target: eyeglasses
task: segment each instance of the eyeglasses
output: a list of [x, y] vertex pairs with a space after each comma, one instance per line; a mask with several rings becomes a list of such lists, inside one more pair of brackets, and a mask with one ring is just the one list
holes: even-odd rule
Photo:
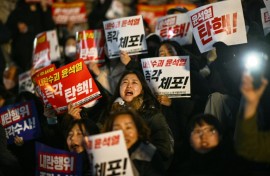
[[211, 136], [217, 133], [217, 130], [215, 128], [211, 127], [212, 128], [207, 128], [195, 130], [192, 131], [191, 134], [192, 135], [195, 137], [201, 137], [202, 135]]

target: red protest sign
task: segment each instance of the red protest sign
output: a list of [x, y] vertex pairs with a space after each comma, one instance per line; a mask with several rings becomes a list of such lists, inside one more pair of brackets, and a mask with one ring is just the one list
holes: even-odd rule
[[76, 33], [76, 39], [78, 48], [77, 51], [77, 56], [76, 58], [82, 59], [86, 62], [85, 63], [93, 62], [97, 63], [101, 63], [105, 62], [105, 54], [104, 50], [105, 40], [104, 31], [102, 30], [84, 30], [86, 31], [81, 31]]
[[62, 2], [52, 3], [52, 15], [54, 20], [56, 24], [66, 24], [70, 22], [73, 23], [83, 23], [87, 21], [86, 12], [86, 7], [84, 2], [72, 2], [66, 3]]
[[58, 113], [64, 113], [67, 109], [67, 105], [72, 102], [74, 106], [82, 106], [85, 104], [97, 99], [101, 97], [100, 92], [92, 77], [82, 59], [79, 59], [56, 70], [47, 74], [41, 77], [37, 78], [37, 83], [45, 97], [56, 111]]

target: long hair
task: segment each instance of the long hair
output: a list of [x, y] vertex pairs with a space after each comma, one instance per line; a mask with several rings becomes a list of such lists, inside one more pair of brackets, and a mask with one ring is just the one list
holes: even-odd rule
[[[83, 119], [79, 119], [73, 120], [71, 121], [68, 126], [65, 134], [65, 138], [67, 138], [69, 131], [76, 125], [78, 125], [80, 130], [81, 130], [81, 133], [82, 131], [84, 135], [90, 135], [99, 134], [99, 129], [95, 123], [95, 122], [89, 119], [85, 119], [81, 118]], [[85, 131], [83, 130], [84, 128], [85, 130]]]
[[113, 103], [119, 96], [120, 98], [120, 89], [121, 83], [124, 77], [127, 75], [131, 74], [135, 74], [138, 78], [142, 86], [143, 93], [140, 95], [138, 96], [142, 96], [143, 101], [143, 105], [141, 106], [140, 111], [144, 109], [151, 109], [155, 108], [159, 109], [160, 106], [158, 101], [154, 94], [153, 94], [146, 81], [142, 73], [136, 70], [126, 70], [122, 75], [118, 83], [113, 96], [112, 99]]
[[140, 114], [147, 113], [151, 112], [148, 110], [153, 110], [152, 112], [160, 111], [160, 105], [157, 99], [149, 87], [142, 73], [136, 70], [127, 70], [125, 71], [124, 71], [116, 87], [110, 103], [108, 103], [108, 106], [101, 118], [100, 121], [102, 123], [104, 122], [104, 118], [105, 120], [110, 114], [112, 110], [113, 105], [116, 99], [118, 99], [120, 96], [120, 88], [121, 82], [126, 75], [131, 74], [135, 74], [138, 78], [142, 86], [143, 93], [138, 96], [139, 97], [134, 98], [136, 102], [136, 99], [142, 99], [142, 104], [138, 110], [136, 111]]

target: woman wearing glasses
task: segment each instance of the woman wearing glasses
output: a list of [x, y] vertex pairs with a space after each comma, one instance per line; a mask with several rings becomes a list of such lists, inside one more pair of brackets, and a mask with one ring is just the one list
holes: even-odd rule
[[[190, 121], [188, 126], [186, 135], [189, 146], [187, 146], [189, 152], [183, 154], [187, 157], [178, 163], [180, 163], [179, 171], [179, 175], [230, 175], [239, 171], [238, 167], [237, 169], [232, 167], [235, 166], [236, 158], [232, 149], [228, 143], [221, 124], [219, 120], [215, 116], [208, 114], [200, 114], [193, 117]], [[228, 173], [229, 171], [233, 171], [233, 173]]]

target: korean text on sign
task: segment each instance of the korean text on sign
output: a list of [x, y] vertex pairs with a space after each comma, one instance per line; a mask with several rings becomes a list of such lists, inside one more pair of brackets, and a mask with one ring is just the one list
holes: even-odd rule
[[192, 29], [190, 24], [189, 17], [185, 14], [172, 14], [174, 15], [169, 15], [162, 17], [158, 19], [155, 31], [156, 35], [157, 34], [164, 40], [165, 40], [169, 39], [177, 42], [181, 45], [193, 44], [192, 43]]
[[18, 104], [6, 106], [1, 108], [0, 110], [0, 114], [1, 120], [0, 122], [3, 126], [5, 128], [7, 141], [10, 144], [14, 142], [14, 137], [18, 135], [18, 136], [23, 137], [25, 141], [33, 139], [39, 136], [40, 134], [40, 129], [36, 110], [33, 101], [28, 101], [30, 102], [26, 102]]
[[82, 158], [80, 155], [66, 151], [53, 148], [38, 142], [37, 141], [35, 145], [36, 163], [36, 175], [42, 175], [46, 176], [50, 175], [50, 176], [55, 175], [64, 176], [62, 175], [69, 176], [82, 175]]
[[239, 44], [247, 42], [246, 36], [246, 32], [241, 1], [239, 0], [233, 1], [224, 1], [215, 3], [208, 5], [203, 6], [196, 9], [188, 12], [193, 29], [193, 33], [198, 46], [201, 52], [205, 52], [210, 50], [213, 48], [213, 44], [218, 41], [221, 41], [228, 45], [232, 45]]
[[86, 147], [87, 152], [92, 159], [93, 161], [93, 165], [92, 167], [94, 171], [94, 175], [100, 176], [111, 175], [121, 175], [132, 176], [133, 174], [130, 163], [130, 161], [124, 139], [123, 132], [120, 130], [116, 131], [114, 131], [100, 134], [96, 135], [89, 136], [85, 139]]
[[[123, 50], [129, 53], [129, 55], [141, 54], [146, 53], [147, 48], [146, 44], [145, 35], [142, 18], [142, 16], [138, 15], [139, 16], [128, 17], [117, 19], [112, 20], [103, 22], [104, 27], [105, 31], [105, 35], [108, 47], [108, 50], [109, 58], [114, 58], [119, 57], [120, 51], [121, 50]], [[132, 31], [132, 35], [131, 33], [130, 31]]]
[[170, 57], [163, 57], [149, 58], [145, 58], [141, 60], [143, 70], [145, 78], [148, 84], [155, 94], [160, 95], [166, 95], [171, 98], [180, 97], [190, 97], [190, 81], [189, 60], [189, 56], [172, 56]]

